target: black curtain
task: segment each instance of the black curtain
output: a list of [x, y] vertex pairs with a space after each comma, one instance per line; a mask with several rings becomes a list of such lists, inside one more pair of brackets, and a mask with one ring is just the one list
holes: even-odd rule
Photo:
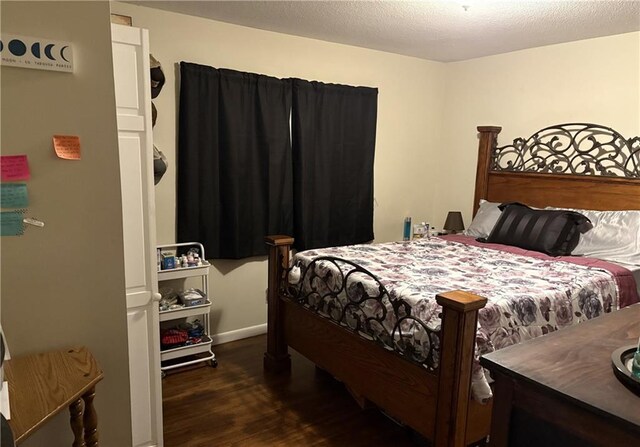
[[266, 76], [216, 68], [183, 62], [179, 65], [181, 74], [177, 176], [177, 241], [182, 242], [198, 241], [204, 244], [207, 258], [238, 258], [266, 254], [264, 236], [271, 234], [292, 234], [293, 220], [291, 152], [289, 126], [291, 103], [291, 82]]
[[327, 84], [294, 79], [292, 83], [293, 91], [292, 125], [293, 147], [294, 205], [294, 233], [298, 250], [367, 242], [373, 240], [373, 174], [378, 90], [374, 88]]

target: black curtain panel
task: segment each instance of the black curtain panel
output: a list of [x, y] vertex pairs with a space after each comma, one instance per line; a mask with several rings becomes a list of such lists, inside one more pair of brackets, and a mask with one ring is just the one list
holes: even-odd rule
[[177, 241], [182, 242], [198, 241], [204, 244], [207, 258], [240, 258], [266, 254], [264, 237], [269, 234], [292, 234], [293, 222], [292, 166], [289, 124], [291, 105], [291, 83], [287, 81], [260, 75], [215, 68], [182, 62], [181, 67], [177, 177]]
[[378, 90], [374, 88], [339, 85], [292, 79], [293, 97], [292, 117], [294, 197], [294, 233], [298, 250], [367, 242], [373, 240], [373, 174]]

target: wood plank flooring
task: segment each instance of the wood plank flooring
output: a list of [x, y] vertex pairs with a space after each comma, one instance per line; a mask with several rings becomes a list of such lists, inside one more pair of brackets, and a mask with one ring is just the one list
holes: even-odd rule
[[425, 446], [424, 442], [409, 430], [399, 426], [376, 410], [361, 410], [343, 386], [327, 374], [317, 370], [313, 364], [292, 350], [292, 374], [274, 375], [263, 373], [262, 362], [266, 344], [265, 335], [217, 346], [213, 349], [220, 364], [216, 369], [206, 366], [170, 373], [163, 380], [164, 439], [166, 447], [261, 446], [376, 446], [410, 447]]

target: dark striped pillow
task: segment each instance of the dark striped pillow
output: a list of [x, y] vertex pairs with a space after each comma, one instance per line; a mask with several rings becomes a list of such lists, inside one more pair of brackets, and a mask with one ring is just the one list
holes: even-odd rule
[[590, 220], [578, 212], [562, 210], [538, 210], [519, 203], [504, 203], [499, 207], [502, 211], [501, 215], [486, 241], [493, 243], [504, 244], [541, 252], [554, 256], [570, 255], [578, 243], [580, 235], [592, 228]]

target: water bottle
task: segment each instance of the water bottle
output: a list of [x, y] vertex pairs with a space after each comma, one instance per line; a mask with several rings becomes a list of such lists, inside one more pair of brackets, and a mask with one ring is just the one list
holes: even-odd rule
[[411, 217], [406, 217], [404, 221], [404, 225], [403, 240], [405, 241], [409, 241], [411, 236]]
[[640, 379], [640, 338], [639, 340], [638, 347], [634, 355], [632, 365], [632, 373], [636, 378]]

